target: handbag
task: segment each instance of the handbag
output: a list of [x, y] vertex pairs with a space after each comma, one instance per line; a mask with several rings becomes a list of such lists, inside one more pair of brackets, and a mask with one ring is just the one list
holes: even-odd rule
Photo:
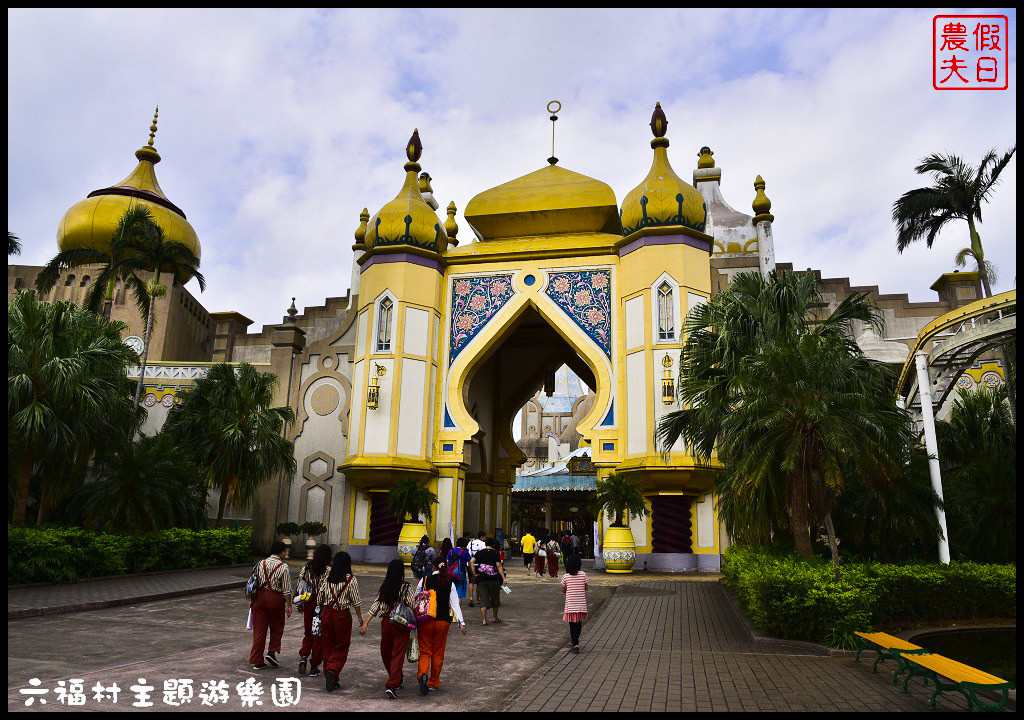
[[546, 558], [547, 554], [543, 546], [541, 546], [537, 551], [537, 556], [541, 558]]
[[[401, 627], [408, 629], [414, 629], [416, 626], [416, 616], [412, 608], [400, 599], [395, 604], [389, 616], [389, 621], [395, 625]], [[403, 587], [403, 592], [401, 597], [405, 597], [405, 587]]]
[[313, 589], [311, 585], [303, 578], [298, 581], [294, 598], [294, 601], [301, 607], [302, 604], [311, 597]]
[[419, 647], [416, 633], [412, 633], [410, 639], [407, 649], [406, 658], [408, 663], [417, 663], [419, 659], [420, 655]]
[[414, 610], [417, 624], [421, 623], [428, 619], [434, 619], [436, 616], [436, 608], [437, 600], [436, 591], [424, 589], [417, 594]]

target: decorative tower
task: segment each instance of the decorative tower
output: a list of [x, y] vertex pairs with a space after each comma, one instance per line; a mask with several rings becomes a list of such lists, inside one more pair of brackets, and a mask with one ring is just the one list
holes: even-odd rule
[[386, 492], [393, 482], [410, 476], [432, 482], [433, 398], [437, 388], [438, 344], [442, 290], [442, 259], [450, 240], [424, 194], [430, 192], [428, 175], [419, 176], [422, 145], [416, 130], [406, 146], [405, 182], [396, 197], [369, 218], [364, 210], [353, 248], [358, 272], [358, 310], [347, 459], [340, 469], [346, 474], [356, 517], [348, 543], [368, 546], [367, 559], [387, 559], [393, 556], [398, 529], [386, 509]]
[[[664, 456], [653, 440], [658, 423], [667, 413], [680, 409], [675, 390], [684, 319], [688, 311], [710, 298], [710, 257], [714, 240], [706, 233], [707, 205], [700, 191], [676, 175], [668, 159], [667, 116], [658, 103], [651, 118], [653, 162], [645, 180], [625, 196], [621, 209], [623, 239], [617, 244], [619, 257], [618, 290], [623, 343], [618, 374], [617, 411], [623, 459], [615, 473], [633, 476], [642, 486], [651, 511], [646, 518], [633, 519], [630, 525], [638, 564], [647, 553], [692, 554], [690, 505], [707, 493], [707, 478], [686, 453], [680, 441]], [[613, 554], [619, 567], [608, 570], [627, 571], [634, 563], [627, 551]], [[609, 527], [606, 544], [612, 543], [619, 529]], [[595, 450], [595, 465], [599, 465], [600, 452]]]
[[770, 212], [771, 202], [764, 192], [766, 184], [762, 177], [758, 175], [755, 180], [754, 184], [756, 195], [751, 207], [756, 215], [751, 219], [756, 230], [758, 241], [758, 250], [759, 268], [762, 275], [766, 276], [775, 269], [775, 261], [773, 241], [771, 227], [774, 217]]

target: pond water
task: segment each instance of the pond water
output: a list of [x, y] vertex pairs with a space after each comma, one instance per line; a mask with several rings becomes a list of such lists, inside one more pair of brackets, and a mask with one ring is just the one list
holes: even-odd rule
[[965, 630], [952, 630], [929, 633], [914, 636], [912, 642], [936, 653], [966, 664], [1012, 682], [1016, 682], [1016, 627], [1001, 629]]

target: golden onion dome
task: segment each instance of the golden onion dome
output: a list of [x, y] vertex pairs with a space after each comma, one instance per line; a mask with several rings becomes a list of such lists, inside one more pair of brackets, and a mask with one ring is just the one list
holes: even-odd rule
[[157, 126], [158, 108], [151, 125], [148, 143], [135, 152], [139, 164], [130, 175], [114, 186], [93, 191], [83, 200], [72, 206], [63, 217], [56, 232], [59, 252], [81, 248], [109, 251], [109, 241], [124, 213], [137, 203], [149, 209], [155, 222], [163, 231], [165, 240], [177, 241], [185, 245], [199, 258], [201, 250], [197, 235], [181, 209], [168, 200], [157, 180], [154, 167], [161, 159], [153, 144]]
[[394, 246], [412, 246], [440, 254], [447, 248], [447, 237], [437, 216], [422, 196], [417, 173], [422, 169], [418, 162], [423, 149], [416, 129], [411, 137], [406, 149], [409, 162], [405, 163], [406, 178], [403, 186], [396, 197], [381, 208], [369, 221], [363, 241], [368, 248], [378, 248]]
[[658, 102], [651, 119], [651, 126], [654, 137], [650, 144], [654, 151], [654, 158], [650, 171], [642, 183], [627, 194], [623, 202], [621, 212], [622, 233], [626, 236], [648, 227], [679, 225], [703, 233], [706, 225], [707, 209], [700, 192], [676, 175], [669, 162], [667, 155], [668, 140], [665, 136], [667, 128], [667, 117]]
[[567, 233], [617, 233], [621, 231], [614, 192], [607, 184], [584, 175], [551, 164], [536, 171], [483, 192], [472, 198], [465, 208], [464, 217], [485, 240]]

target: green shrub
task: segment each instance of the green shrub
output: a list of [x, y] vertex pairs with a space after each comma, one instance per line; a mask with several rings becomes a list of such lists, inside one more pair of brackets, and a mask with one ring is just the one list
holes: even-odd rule
[[792, 555], [780, 555], [764, 549], [753, 549], [734, 546], [726, 551], [723, 565], [724, 583], [735, 595], [755, 626], [773, 637], [811, 641], [846, 648], [851, 647], [853, 631], [873, 628], [892, 630], [917, 622], [958, 621], [997, 617], [1016, 618], [1016, 565], [984, 565], [972, 563], [893, 565], [871, 564], [844, 564], [841, 583], [834, 581], [830, 564], [819, 560], [803, 560]]
[[231, 564], [247, 560], [251, 555], [251, 527], [196, 531], [177, 528], [151, 533], [128, 535], [96, 533], [76, 528], [17, 529], [8, 527], [8, 583], [15, 584], [38, 582], [72, 582], [86, 578], [163, 570], [171, 570]]

